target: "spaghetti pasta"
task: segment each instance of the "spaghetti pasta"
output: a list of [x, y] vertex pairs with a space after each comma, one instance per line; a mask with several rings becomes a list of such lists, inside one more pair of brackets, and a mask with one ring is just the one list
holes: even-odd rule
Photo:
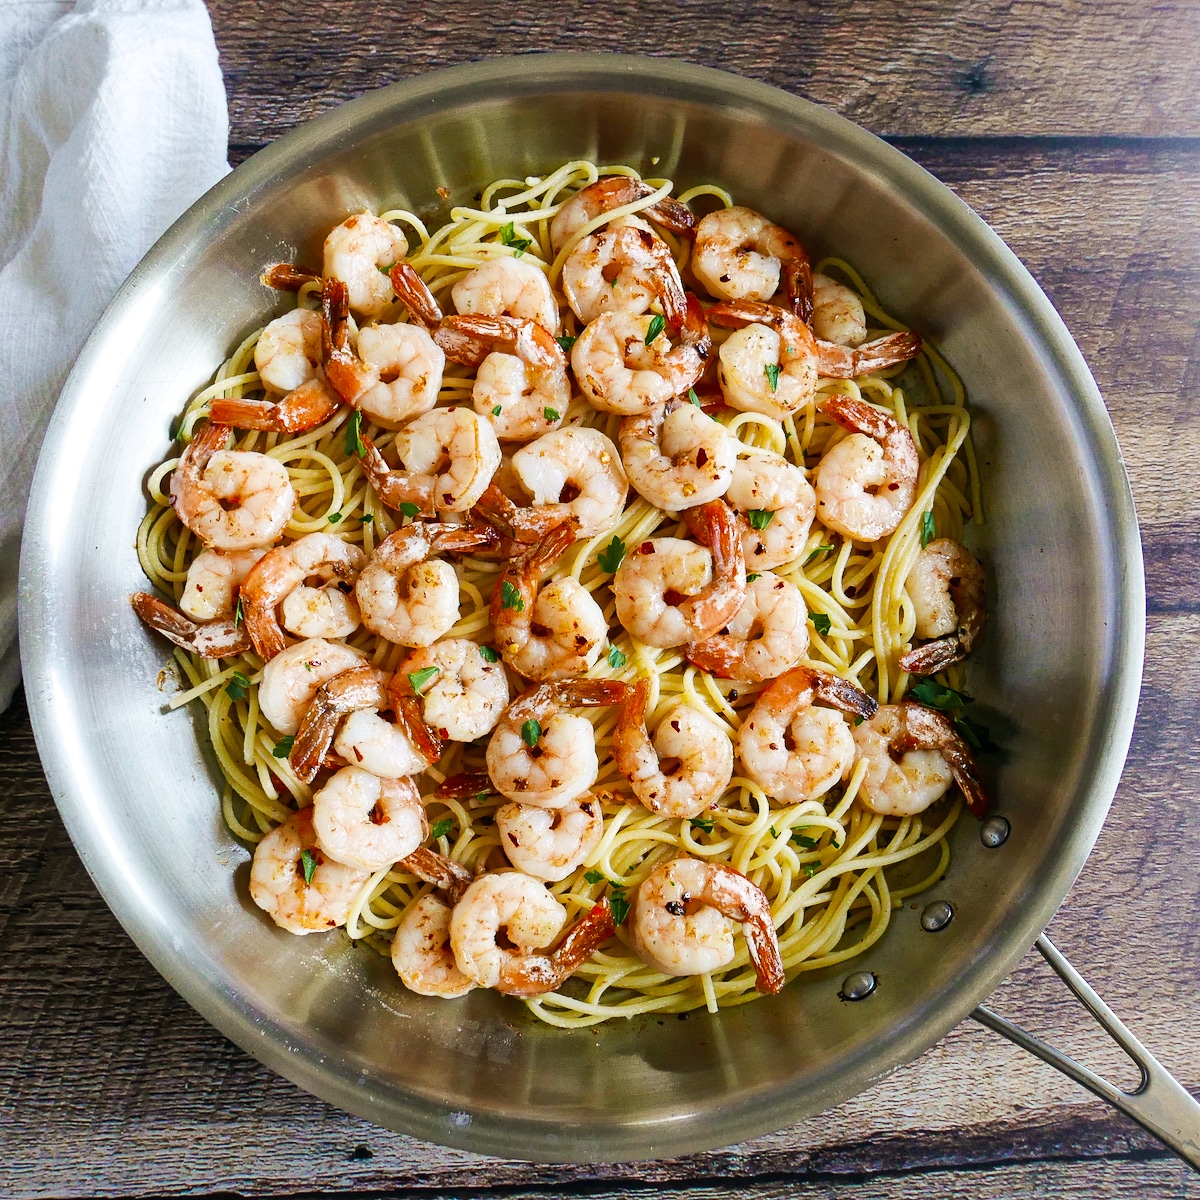
[[[570, 914], [586, 913], [605, 895], [620, 917], [635, 888], [658, 864], [678, 854], [729, 864], [757, 884], [769, 901], [787, 977], [849, 960], [885, 935], [893, 909], [943, 876], [949, 860], [947, 837], [964, 805], [955, 797], [911, 818], [880, 815], [859, 802], [866, 764], [859, 761], [843, 783], [815, 799], [782, 805], [746, 775], [736, 773], [714, 806], [692, 819], [663, 816], [636, 803], [613, 755], [615, 708], [589, 708], [600, 769], [593, 790], [603, 809], [603, 833], [580, 867], [547, 888]], [[772, 451], [806, 472], [848, 433], [820, 412], [821, 398], [834, 393], [879, 407], [911, 432], [920, 458], [915, 500], [890, 537], [864, 545], [814, 524], [797, 552], [773, 571], [798, 589], [810, 617], [805, 664], [849, 680], [884, 704], [904, 696], [909, 681], [897, 662], [914, 637], [915, 615], [904, 585], [933, 523], [940, 536], [962, 539], [965, 522], [980, 519], [979, 484], [970, 447], [970, 418], [962, 385], [948, 364], [928, 345], [915, 361], [859, 378], [821, 379], [814, 398], [783, 419], [723, 408], [711, 413], [743, 447]], [[574, 193], [608, 175], [639, 176], [630, 168], [571, 162], [541, 178], [498, 180], [483, 189], [476, 204], [451, 208], [448, 222], [431, 231], [415, 213], [397, 209], [379, 215], [404, 230], [411, 242], [407, 259], [444, 311], [452, 309], [452, 289], [473, 269], [496, 258], [517, 257], [543, 271], [558, 296], [563, 265], [584, 237], [620, 217], [633, 216], [673, 195], [673, 181], [648, 178], [645, 195], [582, 222], [559, 247], [551, 239], [551, 222]], [[264, 664], [254, 652], [216, 661], [174, 650], [182, 685], [168, 707], [202, 702], [221, 776], [223, 818], [236, 838], [252, 845], [313, 797], [313, 788], [290, 769], [287, 740], [263, 718], [258, 699]], [[721, 679], [691, 664], [681, 648], [659, 649], [636, 640], [618, 622], [606, 547], [636, 545], [653, 536], [688, 536], [682, 518], [634, 495], [612, 525], [569, 546], [549, 577], [574, 580], [595, 599], [609, 627], [609, 649], [586, 673], [592, 680], [649, 681], [649, 712], [678, 701], [703, 712], [733, 739], [766, 684]], [[315, 532], [334, 533], [368, 555], [407, 518], [379, 501], [355, 449], [362, 434], [385, 454], [398, 435], [341, 406], [333, 417], [299, 435], [251, 430], [237, 433], [236, 449], [262, 452], [285, 467], [297, 498], [283, 536], [290, 541]], [[755, 972], [741, 938], [732, 963], [715, 973], [675, 978], [641, 962], [620, 925], [617, 934], [556, 991], [524, 1001], [536, 1018], [565, 1028], [614, 1018], [744, 1003], [755, 996]], [[496, 814], [505, 800], [489, 791], [466, 798], [434, 794], [446, 778], [483, 769], [483, 744], [450, 742], [440, 760], [419, 777], [436, 848], [472, 871], [504, 861]], [[166, 487], [178, 458], [163, 462], [149, 477], [150, 506], [137, 534], [138, 557], [150, 582], [178, 602], [198, 541], [176, 516]], [[345, 931], [385, 954], [404, 915], [432, 887], [399, 864], [373, 872], [354, 902]], [[461, 611], [447, 637], [491, 645], [489, 604], [503, 561], [468, 552], [457, 565]], [[242, 342], [182, 413], [178, 438], [188, 440], [214, 399], [258, 398], [264, 391], [252, 359], [259, 331]], [[849, 262], [829, 257], [814, 267], [848, 285], [859, 297], [871, 325], [884, 331], [904, 329], [880, 307]], [[345, 641], [375, 668], [392, 673], [409, 651], [360, 628]], [[576, 390], [563, 417], [567, 426], [596, 428], [617, 442], [620, 417], [594, 409]], [[470, 402], [475, 368], [448, 361], [438, 396], [438, 407]], [[730, 207], [733, 199], [718, 187], [702, 184], [675, 197], [684, 204]], [[680, 272], [688, 278], [690, 242], [663, 231]], [[299, 287], [297, 305], [319, 308], [320, 280]], [[566, 311], [559, 343], [568, 347], [582, 329]], [[398, 302], [380, 319], [407, 320]], [[960, 665], [944, 677], [960, 685]]]

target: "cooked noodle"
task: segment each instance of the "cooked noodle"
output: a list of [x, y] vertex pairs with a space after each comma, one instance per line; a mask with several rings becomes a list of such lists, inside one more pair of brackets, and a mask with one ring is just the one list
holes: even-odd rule
[[[594, 725], [601, 772], [592, 790], [603, 795], [604, 835], [584, 866], [550, 889], [574, 917], [606, 893], [620, 900], [660, 861], [680, 852], [730, 863], [760, 886], [771, 903], [787, 977], [852, 959], [884, 935], [893, 909], [943, 876], [950, 858], [946, 837], [964, 805], [957, 797], [913, 818], [879, 816], [855, 801], [866, 763], [858, 762], [847, 782], [819, 799], [775, 808], [755, 783], [736, 775], [715, 808], [690, 821], [657, 816], [634, 801], [611, 756], [615, 708], [586, 710]], [[852, 544], [815, 523], [802, 555], [775, 571], [799, 586], [810, 612], [828, 617], [828, 633], [811, 632], [806, 664], [848, 677], [883, 704], [903, 696], [908, 681], [895, 662], [914, 635], [914, 616], [904, 582], [921, 548], [922, 515], [931, 511], [939, 536], [961, 539], [964, 521], [980, 508], [963, 386], [929, 345], [914, 363], [855, 381], [822, 380], [821, 387], [883, 405], [911, 430], [922, 459], [916, 500], [894, 534], [881, 545]], [[413, 212], [381, 213], [411, 235], [410, 261], [446, 309], [451, 287], [481, 261], [520, 252], [502, 239], [502, 228], [532, 242], [523, 257], [547, 270], [553, 282], [575, 240], [615, 216], [644, 208], [672, 191], [670, 180], [648, 180], [656, 192], [588, 223], [555, 257], [550, 247], [549, 220], [575, 191], [605, 174], [635, 174], [629, 169], [571, 162], [541, 180], [500, 180], [485, 188], [475, 208], [453, 208], [450, 222], [430, 233]], [[209, 734], [224, 781], [222, 807], [228, 827], [251, 844], [312, 797], [312, 788], [295, 777], [256, 704], [262, 663], [252, 652], [221, 663], [174, 651], [186, 684], [169, 707], [200, 699], [207, 708]], [[654, 534], [687, 536], [683, 522], [633, 497], [615, 527], [573, 546], [551, 575], [572, 575], [594, 594], [608, 618], [612, 642], [626, 657], [618, 669], [604, 656], [588, 675], [629, 681], [652, 677], [651, 714], [660, 701], [679, 698], [707, 712], [732, 737], [763, 686], [715, 678], [687, 663], [681, 649], [659, 650], [635, 642], [616, 622], [610, 580], [596, 556], [615, 534], [630, 545]], [[641, 963], [618, 930], [618, 938], [586, 962], [561, 990], [526, 1002], [538, 1018], [558, 1026], [586, 1025], [617, 1016], [737, 1004], [755, 998], [755, 977], [740, 937], [735, 961], [713, 976], [671, 977]], [[264, 452], [287, 466], [299, 501], [284, 535], [291, 540], [321, 529], [360, 544], [367, 555], [402, 519], [377, 501], [345, 441], [350, 409], [343, 406], [330, 421], [299, 436], [237, 431], [236, 448]], [[482, 745], [449, 744], [442, 760], [419, 779], [433, 827], [452, 822], [435, 846], [472, 869], [501, 861], [494, 813], [505, 800], [494, 793], [463, 801], [431, 798], [436, 784], [457, 772], [482, 769]], [[138, 555], [150, 581], [178, 601], [198, 540], [177, 520], [166, 493], [172, 458], [150, 475], [151, 507], [138, 531]], [[774, 450], [809, 468], [847, 432], [810, 405], [785, 421], [722, 408], [720, 418], [744, 443]], [[347, 932], [385, 954], [404, 910], [431, 886], [393, 869], [375, 872], [351, 911]], [[214, 397], [262, 396], [252, 357], [259, 331], [247, 338], [185, 410], [179, 434], [186, 439]], [[488, 605], [500, 563], [467, 556], [459, 567], [462, 606], [459, 621], [447, 636], [490, 641]], [[874, 328], [899, 330], [848, 263], [832, 258], [815, 265], [857, 291]], [[348, 640], [374, 666], [391, 671], [411, 652], [359, 628]], [[469, 403], [473, 371], [448, 362], [438, 404]], [[616, 442], [619, 417], [598, 412], [576, 394], [568, 412], [568, 423], [596, 426]], [[720, 188], [702, 185], [677, 198], [714, 207], [732, 202]], [[299, 290], [298, 304], [319, 307], [319, 281]], [[382, 450], [395, 435], [364, 422], [364, 429]], [[666, 237], [682, 266], [689, 251], [687, 240]], [[407, 319], [398, 304], [386, 319]]]

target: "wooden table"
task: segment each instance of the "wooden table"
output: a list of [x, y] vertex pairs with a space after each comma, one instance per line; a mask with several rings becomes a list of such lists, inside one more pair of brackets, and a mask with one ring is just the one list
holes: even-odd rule
[[[295, 124], [361, 92], [431, 68], [502, 52], [587, 49], [665, 54], [738, 72], [826, 104], [893, 142], [956, 190], [1019, 254], [1060, 310], [1096, 375], [1122, 443], [1141, 517], [1148, 579], [1148, 647], [1142, 704], [1125, 777], [1091, 859], [1049, 933], [1185, 1085], [1200, 1086], [1200, 920], [1196, 912], [1200, 842], [1191, 829], [1200, 792], [1200, 708], [1194, 679], [1200, 645], [1200, 488], [1200, 356], [1196, 322], [1200, 269], [1200, 12], [1194, 4], [1096, 0], [1084, 4], [989, 0], [817, 2], [682, 0], [667, 8], [624, 1], [567, 7], [445, 0], [424, 10], [372, 0], [282, 0], [261, 8], [217, 0], [210, 4], [229, 93], [232, 156], [236, 162]], [[1200, 1195], [1200, 1180], [1130, 1122], [997, 1037], [968, 1022], [915, 1062], [844, 1106], [800, 1126], [711, 1154], [632, 1167], [572, 1169], [479, 1159], [388, 1133], [333, 1109], [273, 1075], [203, 1022], [153, 971], [118, 926], [76, 859], [48, 793], [20, 698], [0, 724], [0, 1195], [75, 1195], [372, 1193], [623, 1196], [634, 1178], [680, 1196], [1109, 1196], [1137, 1194]], [[992, 1004], [1124, 1082], [1134, 1074], [1031, 954]]]

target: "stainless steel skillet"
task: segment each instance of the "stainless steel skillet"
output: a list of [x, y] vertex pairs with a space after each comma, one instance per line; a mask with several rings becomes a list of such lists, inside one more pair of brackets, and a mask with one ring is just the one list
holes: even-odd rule
[[[778, 1127], [840, 1102], [924, 1050], [980, 1004], [1038, 937], [1085, 861], [1115, 790], [1133, 724], [1144, 639], [1142, 567], [1136, 521], [1116, 442], [1097, 389], [1060, 319], [1019, 262], [970, 210], [910, 160], [840, 117], [763, 85], [671, 61], [587, 55], [492, 60], [418, 78], [356, 100], [293, 132], [246, 163], [198, 202], [149, 253], [98, 326], [65, 389], [39, 464], [23, 548], [21, 632], [28, 697], [40, 751], [66, 824], [99, 889], [142, 950], [180, 993], [229, 1037], [298, 1084], [377, 1123], [478, 1152], [559, 1161], [636, 1160], [710, 1148]], [[962, 374], [971, 398], [989, 505], [983, 548], [994, 580], [993, 619], [969, 683], [1007, 753], [989, 766], [1010, 837], [990, 848], [969, 818], [955, 831], [950, 873], [927, 899], [948, 902], [954, 918], [931, 931], [945, 911], [898, 910], [886, 938], [846, 970], [810, 973], [773, 998], [689, 1021], [633, 1021], [570, 1034], [534, 1024], [513, 1002], [478, 992], [454, 1004], [429, 1001], [398, 988], [388, 964], [335, 938], [296, 939], [270, 928], [246, 899], [246, 856], [220, 823], [212, 767], [193, 713], [161, 714], [161, 647], [138, 627], [126, 598], [144, 584], [131, 543], [144, 508], [143, 475], [166, 452], [168, 421], [244, 333], [270, 315], [279, 299], [257, 283], [262, 265], [283, 259], [316, 260], [319, 234], [355, 208], [400, 203], [436, 217], [439, 186], [460, 203], [490, 178], [540, 172], [572, 157], [627, 163], [689, 183], [709, 178], [804, 235], [817, 253], [835, 250], [855, 261], [889, 308], [935, 341]], [[1197, 1108], [1154, 1064], [1139, 1097], [1107, 1096], [1197, 1162]], [[1014, 1037], [998, 1018], [979, 1008], [979, 1018]]]

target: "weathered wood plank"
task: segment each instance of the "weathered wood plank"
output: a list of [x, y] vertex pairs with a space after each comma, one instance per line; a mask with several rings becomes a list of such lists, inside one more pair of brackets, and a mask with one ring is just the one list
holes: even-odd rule
[[580, 50], [668, 56], [717, 67], [772, 84], [830, 107], [877, 133], [892, 135], [1087, 134], [1158, 136], [1200, 134], [1197, 55], [1200, 38], [1200, 11], [1186, 2], [1133, 6], [1120, 0], [1042, 0], [892, 4], [879, 0], [830, 0], [802, 5], [742, 4], [732, 0], [679, 0], [667, 20], [631, 0], [556, 9], [552, 20], [541, 19], [541, 6], [488, 0], [446, 0], [435, 6], [406, 6], [402, 12], [383, 0], [327, 7], [323, 19], [314, 19], [312, 4], [291, 0], [258, 6], [215, 0], [209, 5], [227, 82], [234, 142], [262, 142], [345, 99], [419, 72], [499, 54]]

